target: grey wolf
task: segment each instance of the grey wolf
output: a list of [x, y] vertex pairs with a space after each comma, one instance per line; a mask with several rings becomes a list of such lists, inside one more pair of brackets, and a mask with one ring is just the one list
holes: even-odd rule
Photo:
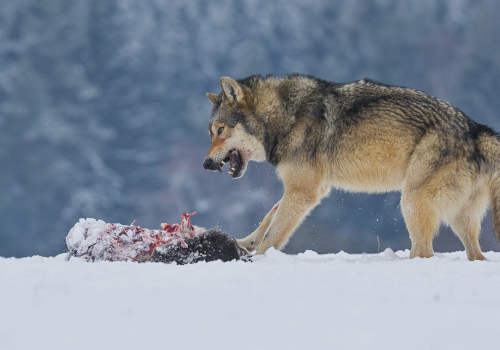
[[469, 260], [485, 260], [478, 243], [481, 221], [491, 204], [495, 235], [500, 239], [500, 136], [490, 128], [477, 123], [457, 108], [425, 93], [413, 89], [387, 85], [366, 79], [348, 83], [335, 83], [304, 75], [294, 74], [282, 76], [253, 76], [240, 80], [221, 77], [221, 94], [206, 94], [214, 106], [208, 128], [212, 143], [203, 165], [205, 169], [219, 171], [228, 162], [232, 178], [239, 178], [245, 173], [249, 161], [267, 161], [274, 165], [284, 185], [284, 196], [269, 212], [255, 231], [237, 243], [247, 250], [261, 254], [271, 247], [282, 249], [295, 230], [309, 213], [330, 191], [332, 187], [375, 193], [401, 190], [401, 206], [411, 241], [410, 257], [433, 257], [432, 241], [441, 223], [449, 224], [463, 243]]

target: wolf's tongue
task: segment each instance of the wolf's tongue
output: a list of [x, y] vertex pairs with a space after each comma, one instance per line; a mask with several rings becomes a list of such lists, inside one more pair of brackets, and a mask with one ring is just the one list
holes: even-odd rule
[[236, 169], [236, 167], [239, 167], [240, 161], [240, 156], [238, 151], [233, 151], [230, 156], [230, 167]]
[[235, 151], [231, 152], [230, 159], [230, 167], [233, 168], [234, 168], [236, 162], [235, 161], [235, 152], [233, 152]]

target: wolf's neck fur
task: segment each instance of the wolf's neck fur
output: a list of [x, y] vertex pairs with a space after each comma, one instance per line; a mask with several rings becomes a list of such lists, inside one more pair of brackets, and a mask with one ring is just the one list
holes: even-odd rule
[[289, 76], [281, 76], [277, 77], [273, 76], [254, 78], [248, 82], [253, 95], [253, 112], [256, 118], [262, 126], [262, 133], [255, 133], [262, 135], [260, 140], [264, 146], [267, 160], [272, 164], [276, 166], [282, 159], [285, 155], [282, 149], [286, 142], [287, 137], [300, 116], [307, 109], [313, 109], [322, 104], [316, 91], [318, 86], [318, 81], [310, 76], [298, 75], [293, 75]]

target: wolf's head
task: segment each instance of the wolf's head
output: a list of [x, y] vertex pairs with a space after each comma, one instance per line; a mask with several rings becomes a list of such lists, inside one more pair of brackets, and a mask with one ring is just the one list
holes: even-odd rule
[[249, 160], [261, 161], [265, 160], [265, 153], [263, 144], [257, 138], [250, 125], [254, 123], [252, 93], [250, 88], [228, 77], [222, 77], [220, 81], [221, 83], [222, 91], [219, 95], [210, 93], [206, 95], [213, 105], [212, 115], [208, 126], [209, 132], [212, 142], [206, 158], [203, 164], [205, 169], [217, 171], [221, 171], [225, 163], [229, 163], [229, 173], [234, 179], [244, 176]]

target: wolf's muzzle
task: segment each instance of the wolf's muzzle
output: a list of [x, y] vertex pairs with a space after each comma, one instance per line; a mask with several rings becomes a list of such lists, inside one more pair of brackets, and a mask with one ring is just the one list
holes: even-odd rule
[[218, 168], [218, 164], [215, 163], [211, 158], [207, 157], [204, 162], [203, 165], [204, 169], [215, 170], [219, 169]]

